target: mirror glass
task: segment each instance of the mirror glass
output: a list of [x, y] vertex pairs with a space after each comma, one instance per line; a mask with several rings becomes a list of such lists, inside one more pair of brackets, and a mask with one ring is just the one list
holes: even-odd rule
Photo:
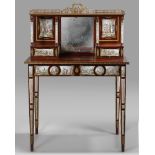
[[79, 53], [86, 52], [93, 52], [94, 50], [94, 18], [92, 17], [62, 17], [61, 20], [61, 51], [62, 53], [69, 52], [81, 52]]

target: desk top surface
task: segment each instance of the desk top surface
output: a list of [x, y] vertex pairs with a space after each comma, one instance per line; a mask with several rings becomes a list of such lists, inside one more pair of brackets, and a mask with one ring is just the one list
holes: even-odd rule
[[48, 59], [50, 58], [43, 59], [37, 60], [39, 59], [31, 59], [31, 57], [28, 57], [25, 61], [24, 63], [27, 64], [38, 65], [36, 64], [41, 65], [51, 64], [66, 65], [73, 65], [78, 64], [89, 65], [87, 64], [92, 65], [93, 63], [93, 65], [97, 64], [112, 65], [124, 65], [129, 64], [129, 63], [126, 58], [119, 57], [117, 58], [99, 58], [87, 56], [88, 57], [68, 57], [64, 58], [60, 57], [55, 57]]

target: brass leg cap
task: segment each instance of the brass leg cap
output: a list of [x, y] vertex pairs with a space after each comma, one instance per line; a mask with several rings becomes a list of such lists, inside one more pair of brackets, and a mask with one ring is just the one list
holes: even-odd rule
[[35, 131], [36, 134], [38, 134], [38, 128], [36, 128]]
[[125, 146], [126, 145], [122, 144], [122, 152], [126, 151], [125, 150]]
[[31, 151], [32, 153], [33, 151], [33, 145], [32, 143], [30, 147]]
[[116, 129], [116, 135], [118, 135], [119, 134], [118, 129], [117, 127]]

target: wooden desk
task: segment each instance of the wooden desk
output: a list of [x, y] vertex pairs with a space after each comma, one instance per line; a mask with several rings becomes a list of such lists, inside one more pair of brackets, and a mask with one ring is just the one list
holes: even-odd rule
[[41, 60], [37, 60], [29, 58], [25, 61], [25, 64], [28, 64], [28, 81], [29, 103], [29, 112], [30, 134], [30, 147], [31, 151], [33, 151], [34, 141], [34, 130], [35, 128], [35, 133], [38, 134], [39, 118], [39, 76], [107, 76], [112, 77], [110, 76], [115, 76], [116, 86], [116, 118], [115, 122], [116, 126], [116, 134], [120, 134], [121, 136], [121, 142], [122, 150], [124, 153], [125, 147], [125, 118], [126, 96], [126, 65], [130, 63], [124, 58], [101, 58], [97, 59], [96, 57], [92, 56], [85, 56], [83, 57], [73, 57], [67, 58], [55, 57], [48, 59]]

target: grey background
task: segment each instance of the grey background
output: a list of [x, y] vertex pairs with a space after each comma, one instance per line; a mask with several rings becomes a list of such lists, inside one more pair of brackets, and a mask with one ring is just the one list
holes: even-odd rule
[[[62, 77], [52, 78], [47, 77], [45, 78], [40, 78], [40, 118], [39, 135], [35, 137], [35, 148], [37, 153], [70, 152], [101, 152], [106, 154], [107, 152], [111, 153], [120, 152], [120, 137], [115, 135], [115, 121], [114, 78], [96, 77], [98, 78], [90, 77], [70, 77], [66, 78]], [[16, 154], [30, 154], [29, 149], [29, 133], [28, 110], [27, 72], [27, 65], [24, 65], [24, 61], [30, 54], [30, 37], [29, 10], [34, 8], [53, 9], [58, 8], [62, 9], [71, 5], [73, 1], [69, 0], [24, 0], [26, 1], [16, 0], [16, 28], [15, 26], [16, 34], [16, 72], [15, 70], [16, 78], [16, 108], [16, 125], [15, 123], [16, 131]], [[127, 68], [127, 108], [126, 141], [126, 153], [138, 154], [138, 121], [139, 85], [138, 79], [139, 67], [139, 42], [138, 38], [139, 34], [139, 14], [138, 16], [139, 8], [139, 4], [138, 0], [130, 1], [132, 0], [78, 0], [91, 9], [122, 9], [126, 11], [125, 20], [125, 54], [131, 64]]]

